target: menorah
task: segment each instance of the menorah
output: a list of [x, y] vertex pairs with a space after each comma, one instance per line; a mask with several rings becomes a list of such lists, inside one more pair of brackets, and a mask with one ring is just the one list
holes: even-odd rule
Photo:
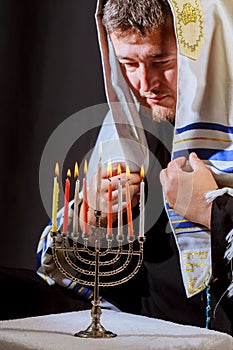
[[[87, 197], [87, 186], [86, 175], [83, 180], [83, 230], [81, 235], [79, 232], [79, 190], [78, 167], [76, 162], [74, 174], [76, 178], [74, 202], [73, 231], [69, 234], [68, 223], [68, 208], [70, 188], [70, 170], [68, 170], [65, 185], [63, 225], [61, 233], [57, 228], [57, 221], [58, 199], [59, 188], [58, 177], [59, 172], [58, 163], [56, 163], [53, 191], [52, 222], [51, 232], [52, 240], [52, 251], [54, 262], [61, 273], [67, 278], [74, 282], [86, 286], [93, 287], [94, 290], [91, 311], [92, 321], [87, 329], [75, 333], [75, 336], [90, 338], [109, 338], [117, 335], [113, 332], [105, 330], [100, 321], [101, 313], [101, 302], [99, 292], [99, 287], [106, 287], [115, 286], [126, 282], [135, 276], [142, 264], [143, 256], [143, 244], [145, 240], [144, 231], [144, 168], [142, 165], [140, 174], [141, 178], [140, 187], [139, 207], [140, 211], [139, 220], [139, 234], [136, 242], [134, 233], [132, 215], [130, 188], [130, 173], [128, 165], [126, 169], [125, 193], [127, 208], [127, 223], [128, 233], [126, 238], [123, 231], [122, 182], [120, 177], [121, 173], [121, 168], [118, 164], [118, 221], [117, 234], [114, 234], [112, 224], [112, 166], [110, 162], [108, 164], [108, 210], [107, 231], [100, 226], [101, 214], [101, 196], [102, 166], [100, 157], [98, 165], [97, 176], [97, 184], [95, 218], [95, 226], [88, 229], [88, 213], [89, 209]], [[87, 168], [87, 163], [85, 160], [84, 167], [84, 173], [86, 174]]]
[[[104, 229], [100, 227], [100, 223], [101, 211], [95, 210], [96, 226], [92, 229], [92, 233], [72, 234], [72, 236], [58, 232], [51, 232], [53, 239], [52, 249], [53, 257], [57, 267], [64, 276], [83, 285], [93, 287], [94, 291], [91, 312], [92, 321], [86, 330], [82, 330], [74, 334], [75, 336], [89, 338], [108, 338], [115, 337], [116, 334], [105, 329], [100, 322], [101, 312], [101, 302], [99, 292], [99, 287], [104, 287], [115, 286], [126, 282], [134, 276], [135, 276], [142, 264], [143, 256], [143, 245], [145, 238], [143, 234], [137, 238], [137, 245], [135, 239], [135, 235], [127, 235], [127, 244], [124, 244], [125, 237], [122, 231], [116, 235], [105, 233]], [[64, 260], [69, 269], [64, 268]], [[106, 245], [100, 243], [105, 241]], [[123, 273], [127, 270], [127, 274]]]

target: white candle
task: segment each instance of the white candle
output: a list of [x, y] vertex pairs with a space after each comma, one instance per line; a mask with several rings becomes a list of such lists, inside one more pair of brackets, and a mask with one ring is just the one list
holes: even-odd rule
[[77, 234], [78, 232], [78, 227], [79, 203], [80, 199], [79, 195], [80, 187], [80, 182], [78, 178], [78, 164], [76, 161], [75, 166], [74, 173], [74, 177], [77, 178], [75, 184], [75, 188], [74, 205], [73, 223], [73, 234]]
[[128, 236], [133, 236], [134, 232], [133, 231], [132, 212], [131, 200], [130, 189], [129, 183], [130, 175], [130, 171], [128, 165], [126, 168], [126, 179], [127, 181], [125, 185], [126, 196], [127, 212], [127, 216], [128, 232]]
[[119, 164], [118, 166], [118, 174], [119, 178], [118, 185], [118, 235], [121, 235], [122, 233], [123, 222], [122, 211], [122, 185], [120, 177], [121, 172], [121, 168]]
[[101, 160], [99, 160], [97, 174], [97, 184], [96, 201], [96, 210], [99, 211], [100, 211], [101, 205], [100, 207], [101, 197], [101, 190], [102, 174], [102, 167]]
[[112, 175], [112, 165], [109, 160], [107, 168], [108, 171], [107, 172], [109, 182], [108, 185], [108, 212], [107, 219], [107, 233], [110, 237], [112, 234], [112, 185], [111, 181]]
[[99, 146], [99, 156], [100, 156], [98, 164], [97, 177], [97, 184], [96, 201], [96, 210], [99, 211], [101, 210], [101, 204], [100, 206], [101, 200], [101, 192], [102, 174], [102, 165], [101, 161], [102, 157], [102, 143], [100, 143]]
[[145, 223], [145, 215], [144, 211], [145, 199], [145, 191], [144, 174], [144, 169], [142, 165], [141, 171], [141, 175], [140, 192], [140, 197], [139, 204], [140, 212], [139, 229], [139, 236], [142, 237], [144, 236], [144, 232], [145, 228], [144, 229]]

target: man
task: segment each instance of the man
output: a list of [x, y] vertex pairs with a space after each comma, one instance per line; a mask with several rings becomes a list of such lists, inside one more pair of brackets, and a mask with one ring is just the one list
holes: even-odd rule
[[[148, 197], [154, 203], [160, 200], [162, 196], [156, 184], [161, 168], [166, 168], [170, 155], [164, 144], [167, 138], [161, 140], [153, 135], [156, 130], [174, 122], [177, 106], [177, 44], [170, 4], [164, 0], [143, 0], [138, 7], [138, 1], [120, 0], [108, 0], [103, 8], [104, 2], [99, 3], [97, 19], [99, 26], [99, 34], [103, 59], [106, 87], [113, 123], [108, 121], [115, 130], [122, 153], [115, 157], [112, 177], [114, 206], [113, 214], [116, 219], [117, 207], [117, 181], [119, 177], [116, 165], [120, 159], [133, 164], [130, 179], [133, 206], [137, 207], [137, 197], [140, 179], [137, 169], [144, 155], [147, 171]], [[125, 300], [119, 300], [112, 290], [103, 290], [103, 295], [122, 309], [185, 324], [190, 324], [204, 327], [206, 322], [206, 309], [205, 282], [208, 289], [211, 282], [213, 303], [216, 303], [229, 284], [226, 280], [214, 283], [210, 279], [209, 263], [195, 263], [201, 267], [201, 281], [197, 288], [189, 285], [187, 269], [183, 268], [182, 254], [193, 254], [201, 259], [206, 259], [202, 255], [203, 248], [197, 243], [196, 251], [185, 251], [180, 245], [180, 238], [167, 230], [167, 215], [161, 207], [156, 211], [156, 205], [150, 205], [147, 214], [147, 230], [145, 248], [144, 270], [148, 287], [139, 293], [142, 301], [142, 310], [126, 308], [130, 299], [124, 294]], [[186, 164], [186, 158], [179, 158], [169, 164], [167, 169], [162, 172], [161, 179], [169, 205], [175, 208], [179, 214], [206, 227], [195, 241], [199, 243], [199, 237], [209, 245], [209, 235], [211, 204], [205, 202], [204, 193], [219, 188], [211, 172], [193, 152], [188, 159], [196, 177], [191, 177], [191, 184], [194, 188], [191, 206], [189, 202], [190, 196], [186, 199], [180, 196], [177, 173], [182, 173], [184, 180], [191, 174], [183, 169]], [[54, 267], [51, 253], [42, 245], [46, 236], [46, 246], [49, 247], [49, 227], [42, 236], [39, 248], [40, 263], [38, 273], [44, 278], [67, 287], [71, 285], [70, 281], [65, 282]], [[212, 328], [230, 332], [232, 317], [231, 300], [225, 300], [217, 309], [216, 318], [212, 323]], [[92, 170], [91, 175], [88, 201], [89, 207], [89, 226], [95, 226], [96, 178]], [[102, 209], [101, 225], [106, 226], [107, 208], [107, 188], [108, 180], [106, 171], [103, 171], [101, 192], [102, 198]], [[102, 139], [107, 142], [109, 128], [104, 125], [96, 144]], [[183, 235], [188, 246], [195, 235]], [[129, 293], [137, 284], [137, 276], [128, 287]], [[132, 141], [136, 151], [126, 143], [124, 139]], [[125, 180], [125, 167], [120, 176]], [[82, 228], [83, 205], [80, 214]], [[198, 279], [198, 273], [191, 278]], [[207, 251], [206, 255], [209, 259], [209, 251], [206, 247]], [[182, 201], [185, 200], [186, 212]], [[133, 114], [133, 123], [129, 121]], [[122, 289], [118, 287], [116, 295]], [[199, 205], [196, 204], [197, 193]], [[97, 158], [94, 152], [93, 161]], [[91, 167], [97, 170], [96, 164]], [[168, 208], [169, 214], [174, 212]], [[204, 180], [199, 181], [203, 174]], [[186, 21], [187, 17], [180, 15]], [[226, 305], [227, 311], [222, 310]], [[175, 221], [169, 220], [172, 225]], [[193, 269], [195, 264], [191, 261]], [[202, 266], [206, 267], [205, 272]]]
[[[153, 6], [149, 3], [144, 2], [140, 4], [140, 11], [135, 9], [135, 2], [115, 2], [108, 1], [104, 11], [103, 22], [106, 29], [109, 35], [116, 54], [116, 58], [120, 65], [123, 75], [127, 82], [131, 90], [141, 105], [147, 107], [147, 112], [151, 113], [150, 118], [157, 121], [166, 120], [173, 122], [175, 117], [177, 88], [177, 47], [172, 16], [168, 3], [162, 0], [161, 5]], [[125, 11], [129, 11], [128, 6], [138, 14], [132, 29], [131, 23], [126, 23], [124, 12], [122, 18], [118, 14], [119, 9], [125, 7]], [[152, 20], [145, 23], [143, 27], [137, 26], [137, 21], [143, 20], [147, 11], [151, 12]], [[139, 184], [141, 178], [136, 174], [131, 174], [131, 184]], [[94, 196], [94, 198], [89, 198], [92, 204], [90, 208], [94, 209], [95, 198], [95, 190], [89, 190], [90, 196]], [[108, 180], [102, 183], [102, 191], [106, 196]], [[89, 215], [89, 223], [95, 223], [94, 210], [90, 210], [89, 214], [93, 213], [92, 218]], [[110, 98], [114, 88], [108, 80], [107, 82]], [[139, 187], [134, 185], [134, 194], [138, 193]], [[114, 190], [117, 190], [117, 181], [114, 181]], [[111, 102], [120, 100], [117, 95]], [[102, 212], [107, 213], [104, 207]], [[120, 117], [116, 116], [118, 123]], [[116, 175], [117, 167], [114, 168]], [[161, 30], [156, 30], [158, 26]], [[105, 199], [104, 203], [108, 203]]]

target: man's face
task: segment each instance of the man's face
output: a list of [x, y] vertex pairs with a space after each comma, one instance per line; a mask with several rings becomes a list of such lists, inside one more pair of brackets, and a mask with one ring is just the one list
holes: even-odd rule
[[120, 63], [123, 74], [132, 90], [141, 104], [142, 105], [150, 108], [152, 112], [152, 118], [156, 120], [174, 120], [176, 107], [177, 93], [177, 48], [173, 25], [172, 21], [165, 27], [145, 36], [141, 36], [137, 33], [127, 33], [120, 36], [118, 32], [114, 32], [110, 35], [115, 51], [116, 55]]

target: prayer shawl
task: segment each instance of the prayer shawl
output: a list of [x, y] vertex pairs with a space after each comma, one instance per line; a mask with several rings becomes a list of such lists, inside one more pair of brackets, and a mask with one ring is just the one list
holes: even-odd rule
[[[176, 19], [176, 28], [180, 51], [178, 65], [179, 70], [178, 93], [175, 134], [173, 145], [173, 159], [182, 156], [187, 156], [191, 152], [196, 152], [199, 157], [204, 160], [213, 172], [219, 187], [233, 187], [233, 70], [232, 66], [233, 48], [232, 44], [233, 30], [233, 2], [226, 0], [190, 1], [171, 1]], [[182, 274], [187, 296], [191, 296], [204, 289], [211, 278], [211, 241], [210, 231], [205, 228], [188, 221], [178, 215], [167, 206], [170, 221], [173, 228], [179, 249]], [[233, 256], [232, 248], [228, 249], [227, 257], [230, 261]], [[221, 190], [214, 195], [222, 195]]]
[[[233, 35], [233, 2], [228, 0], [210, 0], [206, 1], [192, 0], [169, 0], [174, 17], [175, 28], [178, 46], [178, 96], [172, 158], [187, 156], [194, 150], [200, 158], [204, 160], [211, 169], [219, 186], [233, 187], [233, 87], [232, 83], [233, 75], [232, 61], [233, 53], [232, 39]], [[133, 164], [140, 164], [142, 157], [147, 169], [147, 144], [142, 132], [137, 133], [141, 125], [138, 111], [139, 107], [122, 75], [110, 41], [106, 34], [101, 21], [101, 13], [104, 1], [99, 0], [96, 14], [99, 39], [102, 57], [106, 91], [109, 104], [112, 109], [112, 119], [116, 122], [117, 135], [120, 139], [120, 148], [125, 158], [130, 159]], [[210, 231], [206, 228], [186, 220], [170, 209], [165, 200], [165, 204], [178, 247], [183, 281], [187, 296], [189, 297], [203, 290], [211, 279], [211, 243]], [[232, 259], [233, 254], [233, 248], [226, 253], [228, 260]], [[129, 150], [129, 140], [134, 140], [136, 147]], [[124, 123], [128, 128], [119, 128], [117, 123]], [[114, 105], [122, 110], [114, 113]], [[99, 139], [106, 133], [103, 128], [100, 135]], [[232, 235], [227, 237], [230, 241]]]
[[[195, 151], [200, 158], [204, 160], [214, 173], [219, 187], [233, 187], [233, 116], [232, 87], [233, 69], [231, 63], [233, 55], [232, 39], [233, 35], [233, 4], [231, 0], [210, 0], [206, 1], [192, 0], [169, 0], [174, 17], [178, 46], [178, 97], [172, 158], [185, 155], [187, 159], [190, 152]], [[138, 170], [142, 164], [148, 170], [148, 147], [140, 117], [140, 106], [123, 77], [110, 40], [107, 35], [102, 24], [101, 15], [104, 0], [98, 0], [96, 18], [107, 98], [110, 110], [100, 131], [97, 143], [88, 166], [88, 183], [96, 171], [99, 158], [98, 151], [98, 142], [103, 142], [102, 162], [106, 164], [110, 156], [112, 161], [126, 161], [132, 170]], [[169, 208], [165, 199], [165, 204], [178, 247], [183, 281], [188, 298], [204, 289], [211, 277], [211, 266], [210, 233], [207, 229], [194, 224], [182, 218]], [[38, 247], [38, 274], [52, 285], [55, 281], [61, 285], [85, 294], [88, 299], [92, 297], [91, 292], [82, 286], [67, 279], [56, 269], [51, 250], [50, 223], [42, 234]], [[232, 259], [233, 254], [231, 246], [226, 254], [228, 259]], [[59, 223], [58, 228], [62, 223], [62, 210], [58, 213]], [[70, 221], [74, 212], [70, 208]], [[164, 123], [158, 123], [159, 128]], [[229, 234], [230, 241], [233, 235]]]

